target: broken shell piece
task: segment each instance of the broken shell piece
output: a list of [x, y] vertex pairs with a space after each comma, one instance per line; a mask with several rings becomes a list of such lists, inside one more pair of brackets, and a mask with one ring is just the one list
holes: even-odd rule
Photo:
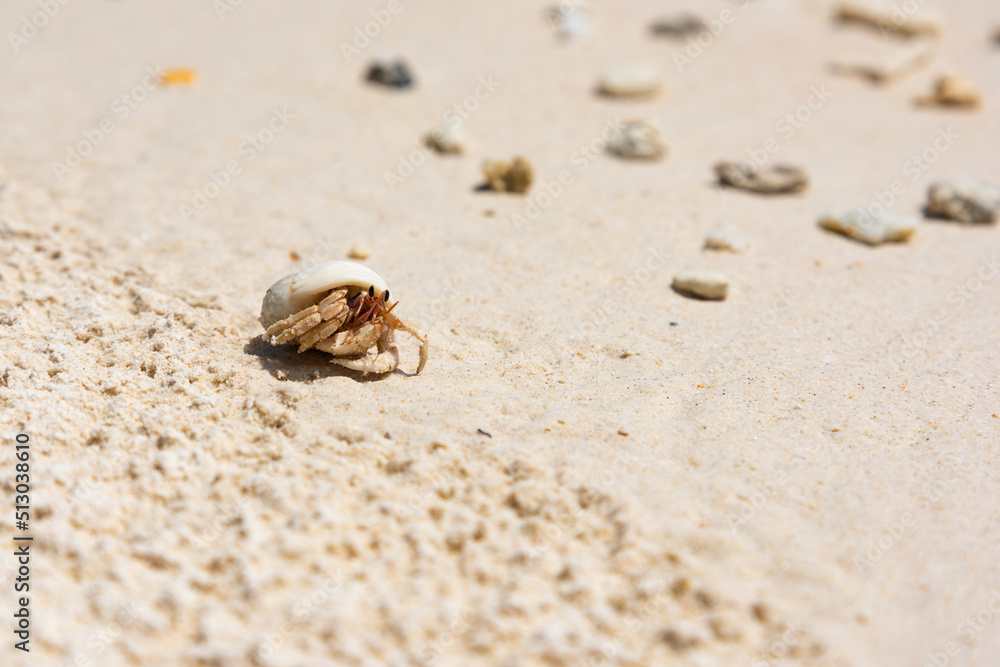
[[821, 227], [869, 245], [877, 245], [888, 242], [906, 242], [914, 235], [918, 222], [914, 219], [890, 214], [882, 210], [874, 210], [869, 207], [825, 215], [819, 222]]
[[360, 243], [353, 245], [348, 254], [349, 258], [364, 260], [370, 256], [370, 249], [366, 244]]
[[749, 162], [720, 162], [715, 165], [715, 172], [721, 183], [734, 187], [762, 194], [775, 194], [796, 193], [805, 189], [809, 183], [808, 177], [803, 168], [785, 164], [766, 165], [758, 166]]
[[511, 162], [486, 160], [482, 165], [482, 171], [490, 189], [500, 192], [524, 193], [530, 188], [534, 177], [532, 165], [527, 159], [517, 156]]
[[463, 124], [459, 118], [445, 123], [426, 135], [424, 142], [426, 146], [441, 154], [463, 154], [467, 149], [467, 139]]
[[833, 70], [839, 73], [856, 74], [867, 78], [875, 82], [884, 84], [896, 79], [927, 62], [932, 54], [934, 45], [931, 41], [922, 39], [898, 49], [893, 53], [881, 59], [876, 59], [863, 57], [845, 58], [839, 59], [833, 62]]
[[686, 270], [675, 275], [672, 284], [673, 289], [682, 295], [689, 296], [705, 300], [724, 300], [727, 296], [729, 284], [728, 278], [723, 274], [718, 272], [702, 270]]
[[682, 39], [686, 37], [696, 35], [709, 29], [706, 23], [699, 17], [693, 14], [687, 13], [682, 13], [672, 17], [661, 19], [651, 24], [650, 29], [652, 35], [677, 39]]
[[579, 7], [569, 7], [558, 6], [549, 8], [546, 12], [546, 17], [549, 22], [557, 31], [561, 38], [567, 40], [578, 39], [590, 35], [593, 31], [593, 25], [589, 13]]
[[606, 70], [599, 81], [598, 92], [603, 95], [611, 97], [632, 98], [638, 98], [651, 97], [659, 91], [661, 83], [659, 75], [653, 67], [641, 65], [619, 65]]
[[934, 91], [930, 94], [919, 97], [916, 101], [919, 106], [938, 106], [957, 107], [973, 109], [981, 107], [982, 97], [980, 92], [971, 81], [960, 75], [951, 74], [940, 77], [935, 85]]
[[746, 251], [749, 247], [749, 242], [747, 238], [736, 226], [729, 222], [725, 221], [715, 227], [706, 237], [704, 245], [706, 249], [725, 251], [740, 253]]
[[371, 64], [366, 75], [366, 81], [392, 88], [402, 89], [411, 87], [414, 82], [414, 78], [407, 64], [403, 61], [394, 57], [385, 56], [378, 59]]
[[607, 143], [606, 148], [607, 152], [626, 159], [657, 160], [663, 157], [666, 153], [667, 149], [661, 138], [660, 128], [655, 122], [647, 120], [639, 120], [624, 123], [620, 132], [613, 136]]
[[989, 183], [960, 180], [958, 181], [943, 181], [932, 184], [929, 189], [926, 209], [927, 215], [967, 223], [994, 223], [1000, 216], [1000, 187]]
[[878, 29], [882, 32], [894, 33], [905, 36], [938, 35], [942, 30], [942, 20], [938, 14], [928, 11], [905, 11], [896, 5], [868, 0], [853, 0], [838, 3], [835, 10], [835, 16], [842, 21], [861, 23]]

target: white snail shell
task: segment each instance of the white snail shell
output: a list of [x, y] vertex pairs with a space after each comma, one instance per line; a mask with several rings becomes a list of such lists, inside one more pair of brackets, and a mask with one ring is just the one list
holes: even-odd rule
[[354, 262], [342, 261], [329, 261], [284, 277], [269, 288], [262, 303], [260, 321], [265, 329], [297, 312], [314, 304], [316, 296], [343, 287], [356, 287], [360, 291], [366, 291], [373, 287], [375, 295], [380, 295], [388, 290], [383, 278], [366, 266]]

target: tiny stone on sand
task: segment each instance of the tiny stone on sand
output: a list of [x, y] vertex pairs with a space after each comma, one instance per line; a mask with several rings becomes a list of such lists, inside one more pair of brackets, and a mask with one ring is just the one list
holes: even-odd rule
[[459, 118], [444, 123], [426, 135], [424, 139], [425, 145], [440, 154], [450, 154], [457, 155], [465, 153], [468, 147], [466, 133], [463, 124]]
[[482, 171], [490, 190], [501, 192], [522, 193], [526, 192], [532, 184], [534, 176], [532, 164], [526, 159], [517, 155], [511, 162], [486, 160], [482, 165]]
[[745, 235], [733, 224], [727, 221], [723, 221], [707, 234], [704, 244], [705, 249], [725, 251], [739, 253], [745, 252], [749, 247], [749, 241]]
[[726, 185], [753, 192], [764, 194], [786, 194], [800, 192], [808, 186], [809, 181], [804, 169], [800, 167], [784, 164], [766, 165], [758, 167], [748, 162], [724, 162], [715, 164], [715, 172], [720, 182]]
[[369, 258], [371, 253], [368, 245], [361, 243], [353, 245], [348, 254], [348, 258], [363, 260]]
[[654, 36], [678, 39], [683, 39], [690, 36], [694, 36], [709, 29], [706, 23], [699, 17], [690, 13], [681, 13], [676, 15], [655, 21], [650, 26], [650, 31]]
[[174, 68], [163, 71], [160, 76], [160, 84], [164, 86], [177, 85], [188, 85], [195, 84], [199, 78], [196, 70], [188, 68]]
[[659, 126], [650, 120], [637, 120], [624, 123], [620, 132], [609, 140], [606, 147], [607, 152], [625, 159], [644, 160], [659, 160], [667, 153], [667, 148], [662, 140]]
[[989, 183], [965, 180], [935, 182], [931, 185], [928, 192], [927, 215], [967, 223], [995, 223], [1000, 216], [1000, 186]]
[[392, 88], [403, 89], [411, 87], [414, 83], [414, 78], [409, 67], [404, 61], [392, 56], [385, 56], [376, 60], [370, 65], [366, 77], [369, 82]]
[[[890, 33], [910, 37], [914, 36], [937, 35], [942, 32], [942, 21], [939, 15], [930, 11], [903, 11], [893, 3], [879, 0], [852, 0], [838, 3], [835, 9], [835, 16], [840, 20], [846, 22], [860, 23], [878, 30], [881, 34]], [[917, 1], [911, 4], [918, 5]]]
[[650, 66], [630, 64], [632, 65], [620, 65], [607, 69], [600, 78], [598, 85], [598, 92], [605, 96], [623, 98], [646, 98], [654, 96], [659, 92], [661, 85], [660, 77], [655, 68]]
[[929, 94], [918, 97], [916, 101], [919, 106], [933, 106], [976, 109], [982, 105], [982, 97], [980, 91], [970, 80], [963, 76], [955, 74], [949, 74], [941, 77], [936, 81], [933, 91]]
[[722, 273], [704, 270], [685, 270], [675, 275], [672, 285], [673, 289], [682, 295], [705, 300], [724, 300], [727, 296], [729, 284], [728, 278]]
[[890, 214], [883, 211], [866, 208], [860, 208], [854, 210], [838, 212], [821, 217], [819, 224], [825, 229], [836, 232], [868, 245], [877, 245], [889, 242], [907, 242], [916, 231], [918, 222], [914, 219]]

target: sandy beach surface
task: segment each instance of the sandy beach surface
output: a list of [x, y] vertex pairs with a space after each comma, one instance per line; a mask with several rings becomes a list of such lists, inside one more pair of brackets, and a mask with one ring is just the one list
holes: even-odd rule
[[[1, 538], [0, 665], [243, 665], [844, 665], [1000, 666], [1000, 228], [923, 219], [928, 184], [962, 176], [1000, 182], [1000, 46], [991, 41], [1000, 10], [991, 0], [910, 1], [944, 17], [930, 61], [887, 86], [830, 70], [839, 57], [883, 58], [906, 44], [897, 37], [831, 20], [831, 3], [808, 0], [588, 2], [593, 34], [566, 42], [546, 20], [547, 1], [377, 0], [330, 2], [8, 0], [0, 9], [0, 310]], [[401, 369], [381, 377], [340, 370], [323, 354], [269, 346], [257, 318], [267, 286], [292, 270], [346, 256], [356, 243], [369, 246], [367, 264], [387, 280], [401, 314], [425, 327], [431, 359], [418, 376], [413, 338], [400, 338]], [[717, 186], [711, 167], [719, 160], [745, 160], [764, 151], [768, 161], [803, 165], [812, 183], [803, 194], [768, 197]], [[818, 228], [820, 214], [878, 203], [921, 222], [911, 242], [870, 247]], [[607, 128], [641, 117], [658, 121], [670, 154], [659, 162], [624, 161], [602, 151]], [[622, 62], [652, 65], [664, 89], [652, 99], [617, 100], [594, 94], [602, 70]], [[531, 160], [537, 180], [527, 196], [479, 191], [481, 161], [516, 156]], [[983, 91], [980, 110], [917, 108], [913, 101], [946, 71], [964, 74]], [[30, 654], [15, 649], [18, 567], [13, 536], [30, 534]], [[725, 302], [697, 301], [672, 291], [671, 279], [684, 268], [722, 271], [732, 283]], [[464, 115], [470, 149], [460, 157], [432, 154], [419, 139], [450, 115]], [[30, 531], [15, 530], [15, 435], [30, 436]], [[368, 63], [386, 52], [405, 58], [417, 83], [395, 91], [364, 82]], [[650, 35], [650, 22], [687, 9], [715, 25], [699, 42]], [[745, 254], [705, 251], [703, 237], [726, 220], [752, 239]], [[171, 68], [192, 68], [196, 83], [160, 84]]]

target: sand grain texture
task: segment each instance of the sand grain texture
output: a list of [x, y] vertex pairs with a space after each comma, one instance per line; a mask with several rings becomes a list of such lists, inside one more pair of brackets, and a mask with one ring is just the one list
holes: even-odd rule
[[[965, 174], [989, 181], [1000, 166], [988, 137], [1000, 136], [996, 114], [912, 108], [923, 82], [886, 89], [829, 73], [828, 63], [879, 36], [830, 21], [825, 2], [714, 2], [672, 7], [649, 1], [589, 7], [596, 30], [587, 40], [563, 42], [538, 3], [409, 2], [362, 52], [346, 59], [342, 49], [383, 3], [244, 3], [220, 18], [209, 2], [67, 4], [0, 69], [0, 418], [6, 445], [18, 430], [32, 434], [32, 653], [0, 647], [0, 665], [629, 665], [913, 665], [957, 641], [964, 665], [991, 667], [1000, 651], [1000, 616], [964, 639], [958, 626], [987, 606], [1000, 583], [998, 510], [1000, 237], [995, 226], [926, 222], [909, 244], [872, 248], [823, 233], [814, 223], [821, 212], [872, 202], [898, 179], [891, 212], [918, 217], [929, 183]], [[269, 347], [256, 320], [264, 292], [279, 277], [312, 263], [342, 258], [362, 240], [403, 315], [427, 329], [433, 356], [416, 377], [417, 345], [401, 338], [402, 371], [378, 380], [336, 369], [322, 353]], [[809, 168], [811, 189], [793, 198], [762, 198], [710, 183], [712, 163], [762, 149], [770, 138], [780, 142], [779, 159]], [[950, 2], [938, 53], [996, 99], [995, 48], [973, 49], [996, 16], [988, 2]], [[670, 160], [624, 163], [591, 144], [619, 119], [649, 116], [670, 130]], [[693, 63], [675, 67], [686, 43], [651, 38], [647, 26], [666, 13], [695, 10], [708, 21], [728, 9], [736, 17]], [[669, 96], [626, 102], [594, 95], [594, 82], [611, 62], [655, 62]], [[523, 196], [477, 191], [483, 158], [530, 155], [536, 184]], [[692, 264], [724, 272], [740, 287], [723, 303], [688, 300], [670, 290], [671, 275]], [[471, 96], [477, 103], [464, 122], [476, 144], [463, 155], [434, 156], [419, 139]], [[401, 93], [364, 82], [365, 66], [380, 53], [397, 53], [413, 68], [418, 84]], [[705, 228], [729, 219], [755, 241], [752, 254], [703, 253]], [[15, 562], [7, 548], [0, 558], [0, 629], [9, 635]], [[68, 174], [53, 169], [106, 118], [115, 126]], [[825, 84], [832, 93], [790, 136], [777, 125]], [[193, 68], [195, 85], [142, 88], [156, 68]], [[39, 6], [19, 0], [0, 9], [2, 24], [15, 31]], [[953, 136], [924, 171], [907, 161]], [[5, 508], [14, 497], [6, 457], [0, 465]]]

